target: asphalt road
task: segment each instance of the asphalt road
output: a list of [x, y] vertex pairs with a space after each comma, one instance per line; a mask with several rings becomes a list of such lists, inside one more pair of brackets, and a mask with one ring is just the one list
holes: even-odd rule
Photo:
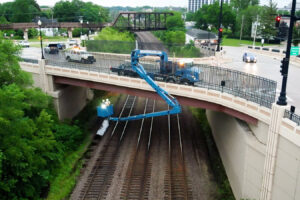
[[[225, 57], [231, 58], [232, 62], [225, 64], [225, 67], [232, 69], [237, 70], [267, 78], [273, 80], [277, 81], [277, 96], [279, 95], [281, 88], [282, 77], [280, 73], [280, 66], [281, 64], [280, 59], [271, 56], [260, 54], [255, 54], [257, 57], [257, 63], [244, 63], [242, 60], [242, 56], [244, 52], [248, 52], [247, 47], [224, 47]], [[294, 105], [296, 107], [296, 113], [300, 113], [300, 110], [297, 109], [298, 107], [300, 109], [300, 89], [298, 88], [300, 84], [300, 65], [290, 64], [289, 71], [288, 81], [287, 86], [287, 100], [289, 105]]]

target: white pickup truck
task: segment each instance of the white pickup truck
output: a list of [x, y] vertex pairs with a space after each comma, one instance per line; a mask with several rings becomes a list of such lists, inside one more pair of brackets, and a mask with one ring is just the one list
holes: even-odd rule
[[67, 61], [68, 60], [70, 63], [71, 61], [80, 62], [86, 64], [92, 64], [97, 61], [96, 60], [93, 55], [83, 50], [68, 50], [70, 51], [66, 51], [65, 56]]

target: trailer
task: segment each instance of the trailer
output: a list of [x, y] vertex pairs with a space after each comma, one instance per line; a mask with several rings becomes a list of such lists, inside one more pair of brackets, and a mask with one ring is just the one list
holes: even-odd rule
[[[153, 69], [149, 69], [149, 67], [147, 67], [147, 75], [151, 77], [153, 80], [180, 84], [193, 85], [201, 80], [199, 80], [199, 76], [200, 72], [199, 69], [193, 66], [193, 62], [188, 59], [184, 59], [186, 60], [180, 60], [179, 62], [165, 61], [158, 61], [159, 63], [159, 67], [154, 67]], [[129, 63], [125, 62], [117, 67], [111, 67], [110, 69], [111, 71], [116, 73], [121, 76], [138, 77], [140, 76], [132, 68], [131, 63]]]

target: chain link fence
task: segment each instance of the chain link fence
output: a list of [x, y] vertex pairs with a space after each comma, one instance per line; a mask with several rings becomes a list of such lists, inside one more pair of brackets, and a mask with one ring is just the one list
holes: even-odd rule
[[95, 40], [89, 40], [91, 41], [86, 41], [87, 50], [91, 52], [102, 52], [113, 53], [130, 54], [132, 49], [139, 48], [137, 49], [146, 50], [156, 50], [163, 51], [167, 53], [171, 56], [178, 57], [184, 57], [193, 58], [209, 56], [212, 54], [206, 55], [208, 54], [207, 50], [202, 52], [200, 48], [198, 48], [193, 44], [170, 44], [156, 43], [142, 42], [138, 41], [137, 45], [135, 41], [130, 42], [130, 41], [126, 42], [122, 41], [117, 41]]
[[[197, 87], [206, 88], [211, 90], [215, 90], [230, 94], [258, 104], [265, 107], [270, 108], [275, 101], [277, 84], [276, 81], [234, 70], [219, 67], [204, 65], [193, 65], [192, 69], [195, 71], [200, 73], [199, 77], [200, 81], [193, 86]], [[70, 62], [66, 58], [65, 52], [61, 52], [58, 54], [45, 54], [47, 65], [91, 71], [118, 75], [116, 72], [112, 72], [110, 68], [117, 68], [122, 64], [130, 65], [130, 55], [123, 55], [99, 53], [92, 53], [97, 62], [89, 64], [74, 60]], [[160, 63], [157, 57], [146, 57], [139, 60], [147, 72], [160, 73]], [[28, 59], [23, 59], [24, 62], [38, 63], [34, 60]]]

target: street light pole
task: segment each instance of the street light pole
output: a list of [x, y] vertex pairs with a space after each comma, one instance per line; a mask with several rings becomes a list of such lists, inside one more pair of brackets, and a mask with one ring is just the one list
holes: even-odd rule
[[290, 19], [290, 23], [288, 39], [287, 45], [286, 54], [285, 58], [282, 60], [281, 73], [283, 77], [282, 81], [282, 85], [280, 95], [277, 102], [277, 105], [281, 105], [283, 106], [287, 105], [286, 90], [287, 84], [288, 72], [290, 56], [291, 46], [294, 23], [298, 19], [295, 15], [296, 4], [296, 0], [293, 0], [292, 2], [292, 6]]
[[82, 40], [82, 44], [84, 47], [84, 43], [82, 39], [83, 29], [83, 20], [81, 17], [80, 21], [81, 27], [80, 40]]
[[41, 55], [42, 53], [41, 59], [45, 59], [44, 56], [43, 49], [42, 38], [41, 27], [42, 23], [40, 19], [39, 18], [38, 22], [40, 37], [40, 41], [41, 51]]
[[220, 45], [221, 41], [222, 33], [220, 30], [222, 27], [222, 14], [223, 0], [221, 0], [220, 10], [219, 19], [219, 26], [218, 31], [219, 29], [218, 36], [218, 41], [217, 50], [219, 53], [220, 49]]
[[90, 30], [89, 25], [89, 21], [87, 21], [88, 29], [88, 34], [87, 32], [88, 39], [89, 41], [89, 34]]

